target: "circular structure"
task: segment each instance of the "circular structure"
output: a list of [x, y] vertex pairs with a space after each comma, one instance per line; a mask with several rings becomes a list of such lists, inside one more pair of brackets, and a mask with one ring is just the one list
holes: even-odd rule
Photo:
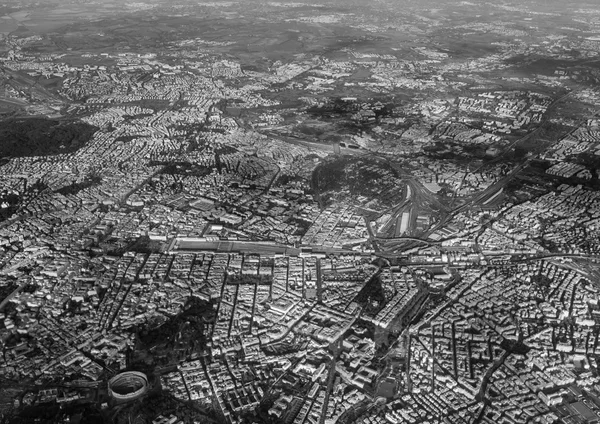
[[109, 394], [114, 399], [121, 402], [124, 401], [128, 401], [137, 399], [145, 394], [148, 390], [148, 379], [146, 375], [140, 372], [130, 371], [118, 374], [109, 380], [108, 385]]

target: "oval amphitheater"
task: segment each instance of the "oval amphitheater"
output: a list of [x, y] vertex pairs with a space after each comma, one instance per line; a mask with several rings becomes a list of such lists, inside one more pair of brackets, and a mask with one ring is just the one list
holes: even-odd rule
[[148, 377], [143, 373], [135, 371], [127, 371], [119, 374], [110, 379], [108, 383], [108, 389], [111, 397], [118, 401], [127, 401], [136, 399], [144, 395], [148, 390]]

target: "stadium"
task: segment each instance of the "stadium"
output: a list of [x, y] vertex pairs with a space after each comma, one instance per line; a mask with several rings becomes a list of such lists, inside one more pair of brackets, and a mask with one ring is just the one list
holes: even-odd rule
[[132, 371], [121, 373], [115, 376], [109, 381], [108, 386], [109, 393], [112, 398], [119, 402], [134, 400], [139, 398], [145, 394], [148, 390], [148, 379], [146, 375], [140, 372]]

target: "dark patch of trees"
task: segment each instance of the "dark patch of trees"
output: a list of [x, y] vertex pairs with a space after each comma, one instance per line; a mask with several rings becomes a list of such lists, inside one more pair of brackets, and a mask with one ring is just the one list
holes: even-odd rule
[[145, 138], [145, 136], [137, 135], [122, 135], [124, 136], [120, 136], [114, 140], [117, 142], [119, 142], [128, 143], [136, 139], [143, 137]]
[[501, 348], [509, 352], [514, 354], [525, 355], [530, 351], [530, 347], [521, 342], [517, 340], [508, 339], [504, 338], [500, 344]]
[[58, 154], [75, 152], [89, 141], [98, 128], [83, 122], [75, 121], [63, 121], [40, 118], [23, 119], [19, 118], [11, 118], [0, 122], [0, 157], [48, 156]]
[[140, 253], [144, 253], [148, 254], [153, 253], [159, 253], [162, 248], [162, 244], [160, 241], [152, 240], [147, 236], [140, 236], [129, 248], [128, 250]]
[[101, 183], [102, 179], [100, 175], [87, 175], [83, 181], [79, 182], [74, 182], [55, 191], [55, 192], [63, 195], [76, 194], [85, 189], [99, 185]]

